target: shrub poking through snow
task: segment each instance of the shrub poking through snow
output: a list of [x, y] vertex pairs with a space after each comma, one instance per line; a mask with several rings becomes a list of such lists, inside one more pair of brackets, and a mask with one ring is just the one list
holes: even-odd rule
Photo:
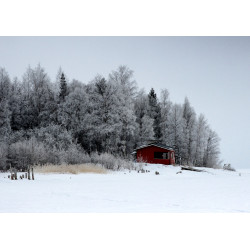
[[[80, 147], [80, 145], [75, 144], [71, 144], [66, 148], [61, 147], [64, 145], [62, 143], [60, 147], [48, 147], [46, 140], [45, 142], [40, 141], [34, 137], [33, 138], [12, 143], [9, 149], [9, 157], [15, 160], [18, 169], [24, 168], [28, 165], [39, 165], [52, 164], [56, 165], [65, 163], [70, 164], [81, 164], [90, 162], [90, 158], [88, 154]], [[0, 168], [4, 169], [3, 168], [0, 164]], [[0, 151], [0, 158], [1, 156], [1, 149]]]
[[224, 164], [223, 169], [224, 170], [232, 171], [236, 171], [232, 166], [231, 168], [231, 164]]
[[90, 157], [91, 159], [91, 163], [98, 164], [102, 165], [104, 168], [111, 170], [116, 170], [127, 169], [131, 170], [136, 169], [134, 162], [133, 162], [130, 160], [124, 159], [119, 157], [115, 157], [114, 155], [107, 153], [105, 153], [99, 154], [95, 152], [96, 153], [92, 153]]

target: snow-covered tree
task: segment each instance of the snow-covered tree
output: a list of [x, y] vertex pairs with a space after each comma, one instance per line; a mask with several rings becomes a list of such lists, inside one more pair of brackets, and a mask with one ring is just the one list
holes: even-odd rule
[[83, 86], [74, 89], [74, 91], [70, 93], [66, 96], [63, 103], [60, 103], [59, 109], [59, 113], [58, 118], [59, 124], [63, 125], [66, 129], [70, 131], [75, 135], [81, 132], [86, 122], [86, 116], [89, 99]]
[[219, 162], [219, 153], [220, 155], [219, 145], [220, 139], [215, 131], [208, 129], [208, 133], [205, 150], [204, 154], [203, 165], [204, 167], [208, 167], [211, 168], [216, 166]]
[[175, 146], [180, 150], [182, 146], [183, 133], [182, 124], [182, 115], [183, 111], [182, 106], [178, 104], [174, 104], [171, 109], [170, 115], [169, 118], [169, 122], [167, 132], [169, 139], [170, 144], [171, 146]]
[[151, 140], [154, 140], [154, 135], [153, 126], [154, 120], [148, 116], [146, 114], [142, 119], [140, 139], [141, 139], [140, 144], [144, 144]]
[[169, 132], [170, 115], [172, 104], [172, 103], [169, 98], [169, 93], [167, 89], [163, 89], [161, 92], [160, 100], [161, 114], [161, 124], [162, 138], [162, 142], [166, 144], [166, 145], [170, 145], [171, 144], [168, 132]]
[[114, 152], [118, 146], [119, 140], [119, 136], [121, 132], [122, 124], [119, 118], [120, 109], [119, 105], [119, 101], [117, 97], [117, 88], [101, 76], [97, 76], [90, 84], [87, 89], [89, 97], [89, 116], [88, 123], [86, 127], [86, 134], [88, 138], [84, 137], [85, 144], [87, 141], [89, 145], [87, 145], [90, 151], [105, 151]]
[[47, 74], [39, 63], [38, 66], [33, 69], [29, 67], [23, 77], [22, 86], [22, 99], [23, 107], [21, 110], [20, 119], [21, 117], [21, 123], [24, 129], [34, 128], [39, 126], [43, 123], [47, 123], [47, 112], [50, 112], [46, 106], [51, 99], [51, 89], [50, 80]]
[[136, 83], [134, 79], [133, 72], [132, 70], [125, 66], [120, 66], [117, 70], [112, 72], [109, 76], [109, 82], [114, 85], [117, 90], [116, 95], [118, 99], [118, 106], [116, 107], [119, 111], [119, 119], [122, 125], [121, 126], [120, 138], [119, 147], [118, 151], [124, 155], [126, 155], [131, 152], [132, 152], [134, 144], [134, 137], [137, 125], [136, 122], [136, 117], [134, 111], [134, 100], [136, 93]]
[[21, 81], [16, 78], [11, 81], [5, 69], [0, 67], [0, 167], [6, 167], [6, 159], [10, 156], [7, 151], [11, 149], [11, 154], [24, 152], [29, 158], [34, 152], [34, 156], [29, 162], [40, 163], [82, 162], [84, 153], [83, 149], [90, 153], [94, 152], [103, 153], [107, 152], [128, 157], [134, 148], [155, 139], [174, 147], [178, 150], [184, 164], [193, 164], [197, 166], [214, 167], [219, 163], [219, 137], [209, 126], [204, 115], [200, 115], [197, 121], [194, 109], [186, 98], [183, 105], [175, 104], [170, 101], [168, 89], [161, 90], [159, 101], [153, 88], [148, 95], [143, 90], [137, 91], [137, 87], [132, 70], [125, 66], [121, 66], [116, 70], [111, 72], [106, 80], [103, 76], [98, 76], [87, 85], [75, 79], [70, 82], [60, 67], [55, 81], [52, 83], [44, 68], [38, 65], [34, 68], [28, 67]]
[[60, 83], [60, 87], [59, 98], [60, 102], [64, 102], [65, 101], [65, 97], [66, 97], [68, 93], [68, 89], [66, 80], [64, 74], [64, 73], [61, 74]]
[[20, 114], [23, 107], [22, 100], [21, 85], [18, 79], [15, 77], [12, 83], [10, 93], [11, 91], [10, 97], [10, 101], [11, 119], [11, 128], [12, 130], [17, 131], [21, 129], [22, 127]]
[[203, 161], [205, 150], [207, 135], [208, 125], [204, 115], [202, 114], [200, 114], [198, 118], [197, 124], [195, 132], [195, 138], [194, 136], [195, 141], [194, 156], [194, 165], [197, 166], [203, 166]]
[[5, 100], [9, 98], [10, 93], [10, 89], [11, 85], [9, 76], [7, 72], [4, 68], [0, 68], [0, 100], [1, 102], [4, 98]]
[[139, 146], [148, 142], [149, 141], [154, 139], [154, 133], [153, 126], [154, 120], [148, 116], [148, 98], [144, 91], [145, 90], [140, 90], [135, 98], [134, 107], [136, 118], [137, 127], [136, 132], [136, 146]]
[[196, 115], [194, 110], [191, 106], [189, 101], [187, 97], [186, 96], [183, 106], [182, 125], [183, 133], [182, 148], [181, 146], [182, 158], [183, 162], [187, 164], [191, 164], [193, 163], [194, 151], [194, 145], [195, 139], [194, 141], [195, 133], [196, 119]]
[[154, 131], [154, 136], [155, 138], [160, 140], [162, 138], [161, 123], [161, 108], [158, 102], [157, 96], [153, 88], [152, 88], [149, 93], [148, 96], [148, 113], [149, 117], [153, 119], [154, 121], [154, 127], [153, 125]]
[[8, 140], [7, 139], [11, 131], [10, 120], [11, 117], [10, 112], [8, 100], [3, 99], [0, 103], [0, 141], [4, 140]]
[[0, 141], [0, 170], [5, 170], [7, 166], [6, 161], [7, 161], [8, 147], [7, 142]]
[[10, 80], [8, 74], [5, 69], [1, 68], [0, 69], [0, 141], [8, 140], [7, 139], [11, 131], [10, 121], [11, 119], [11, 113], [9, 104], [10, 100]]

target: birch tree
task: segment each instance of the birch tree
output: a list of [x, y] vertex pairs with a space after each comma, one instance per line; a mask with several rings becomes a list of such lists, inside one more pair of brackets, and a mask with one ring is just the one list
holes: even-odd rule
[[203, 161], [205, 150], [206, 143], [207, 137], [208, 126], [207, 121], [204, 115], [202, 114], [200, 114], [198, 118], [197, 124], [195, 132], [195, 140], [194, 159], [194, 165], [197, 166], [201, 166], [203, 165]]
[[182, 106], [178, 104], [174, 104], [171, 109], [169, 120], [169, 123], [167, 131], [169, 138], [170, 144], [171, 146], [175, 146], [180, 149], [182, 148], [183, 129], [182, 128], [182, 117], [183, 111]]
[[160, 123], [162, 134], [162, 142], [167, 145], [170, 145], [171, 142], [169, 136], [168, 132], [169, 132], [170, 115], [172, 104], [172, 103], [169, 98], [169, 93], [167, 89], [163, 89], [161, 92], [160, 100], [161, 116], [161, 123]]
[[133, 150], [134, 142], [134, 134], [136, 130], [136, 117], [134, 111], [134, 100], [136, 93], [136, 83], [134, 79], [133, 72], [132, 70], [125, 66], [120, 66], [117, 70], [112, 72], [109, 76], [109, 82], [114, 85], [117, 89], [117, 96], [119, 103], [117, 107], [119, 110], [119, 119], [122, 125], [121, 130], [119, 148], [118, 150], [124, 155], [126, 155]]
[[182, 158], [184, 162], [188, 164], [192, 164], [193, 163], [194, 149], [194, 142], [195, 142], [194, 138], [196, 122], [196, 115], [194, 110], [191, 106], [189, 101], [187, 97], [186, 96], [183, 106], [182, 124], [183, 134], [183, 141], [181, 149], [182, 153]]
[[87, 134], [89, 139], [86, 138], [89, 143], [89, 147], [91, 151], [98, 150], [96, 151], [116, 152], [116, 148], [119, 142], [119, 136], [121, 132], [122, 124], [119, 115], [120, 110], [119, 107], [119, 101], [117, 97], [117, 88], [101, 76], [97, 76], [91, 83], [88, 87], [89, 100], [89, 110], [90, 114], [89, 121], [89, 126], [87, 126]]
[[4, 141], [7, 140], [8, 137], [11, 131], [10, 121], [11, 119], [11, 113], [9, 104], [10, 96], [10, 80], [8, 74], [5, 69], [1, 68], [0, 69], [0, 140]]
[[211, 168], [216, 166], [218, 164], [219, 160], [219, 156], [220, 152], [219, 147], [220, 138], [218, 137], [217, 133], [209, 128], [208, 130], [208, 134], [206, 142], [206, 146], [204, 154], [203, 162], [203, 166]]

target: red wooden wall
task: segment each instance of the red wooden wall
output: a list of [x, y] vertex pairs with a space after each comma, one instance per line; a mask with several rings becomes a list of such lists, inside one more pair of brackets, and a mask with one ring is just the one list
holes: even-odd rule
[[[175, 155], [173, 155], [173, 160], [171, 157], [171, 153], [174, 153], [174, 151], [165, 149], [155, 146], [147, 146], [149, 147], [142, 148], [137, 150], [137, 162], [141, 161], [149, 163], [153, 163], [169, 165], [174, 165], [175, 163]], [[161, 152], [168, 153], [169, 151], [169, 158], [171, 159], [154, 159], [154, 152]]]

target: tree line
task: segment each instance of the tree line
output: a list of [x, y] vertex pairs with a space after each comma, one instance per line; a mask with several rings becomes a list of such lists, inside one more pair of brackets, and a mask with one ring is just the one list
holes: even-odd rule
[[74, 79], [70, 81], [60, 67], [54, 82], [51, 80], [43, 67], [38, 65], [34, 68], [28, 67], [21, 80], [15, 77], [12, 81], [4, 68], [0, 68], [0, 168], [4, 169], [8, 167], [8, 161], [18, 162], [19, 166], [23, 162], [32, 164], [61, 163], [76, 163], [83, 162], [86, 157], [92, 153], [109, 153], [113, 155], [128, 158], [135, 148], [146, 143], [152, 139], [177, 148], [183, 164], [189, 164], [197, 166], [214, 167], [219, 164], [219, 136], [212, 130], [203, 114], [197, 116], [187, 97], [182, 104], [177, 104], [170, 101], [168, 89], [161, 90], [159, 98], [153, 88], [147, 94], [143, 89], [139, 89], [135, 80], [133, 71], [126, 66], [121, 66], [109, 74], [107, 78], [99, 75], [86, 84]]

